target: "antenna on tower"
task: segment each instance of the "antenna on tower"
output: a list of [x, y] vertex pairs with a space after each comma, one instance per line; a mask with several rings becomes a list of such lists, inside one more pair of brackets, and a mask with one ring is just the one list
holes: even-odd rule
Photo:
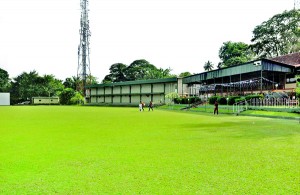
[[294, 0], [294, 8], [295, 10], [300, 9], [300, 0]]
[[79, 90], [83, 90], [84, 95], [86, 95], [86, 91], [85, 88], [91, 74], [90, 71], [90, 60], [89, 55], [90, 51], [89, 44], [89, 40], [91, 35], [89, 27], [88, 11], [88, 0], [80, 0], [81, 11], [80, 28], [79, 33], [80, 31], [80, 42], [78, 48], [78, 63], [77, 76], [80, 80], [81, 81], [78, 87]]

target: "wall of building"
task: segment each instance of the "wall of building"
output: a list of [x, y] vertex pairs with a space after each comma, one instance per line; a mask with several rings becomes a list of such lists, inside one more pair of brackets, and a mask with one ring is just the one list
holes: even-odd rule
[[59, 104], [59, 98], [57, 97], [33, 97], [32, 100], [32, 104]]
[[10, 93], [0, 93], [0, 106], [6, 105], [10, 105]]
[[[90, 92], [89, 103], [94, 104], [127, 104], [138, 105], [140, 101], [142, 101], [147, 104], [151, 101], [156, 104], [165, 103], [165, 95], [169, 93], [178, 91], [178, 87], [177, 78], [172, 79], [163, 79], [153, 80], [153, 82], [141, 81], [129, 82], [108, 84], [104, 84], [96, 85], [90, 88]], [[180, 86], [182, 87], [182, 83]]]

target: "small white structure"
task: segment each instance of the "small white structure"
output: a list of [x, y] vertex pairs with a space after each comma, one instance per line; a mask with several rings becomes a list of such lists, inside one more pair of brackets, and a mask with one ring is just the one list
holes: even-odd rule
[[0, 93], [0, 106], [4, 105], [8, 106], [6, 105], [10, 105], [10, 93]]
[[44, 105], [55, 104], [59, 104], [59, 97], [32, 97], [32, 104], [39, 104]]

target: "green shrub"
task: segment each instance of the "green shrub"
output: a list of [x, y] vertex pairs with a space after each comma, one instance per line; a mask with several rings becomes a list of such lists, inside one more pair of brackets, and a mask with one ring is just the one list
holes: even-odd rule
[[76, 94], [75, 90], [71, 88], [66, 88], [60, 93], [59, 97], [60, 99], [60, 103], [64, 105], [68, 105], [72, 104], [71, 99], [71, 98], [75, 96]]
[[188, 104], [188, 98], [182, 98], [181, 100], [181, 104]]
[[78, 104], [83, 104], [84, 102], [84, 98], [79, 92], [75, 92], [75, 95], [71, 98], [70, 103], [71, 104], [75, 105]]
[[245, 97], [241, 97], [234, 99], [235, 101], [235, 103], [241, 102], [246, 100]]
[[249, 100], [255, 98], [263, 98], [263, 95], [248, 95], [244, 98], [247, 100]]
[[192, 104], [200, 101], [201, 99], [199, 97], [195, 96], [196, 97], [190, 97], [189, 100], [190, 98], [189, 103], [191, 103]]
[[218, 97], [218, 99], [217, 100], [220, 105], [226, 105], [227, 103], [227, 99], [224, 97]]
[[209, 104], [214, 104], [216, 100], [217, 101], [219, 97], [220, 96], [211, 96], [209, 99]]
[[228, 105], [233, 105], [235, 103], [235, 99], [241, 98], [238, 96], [231, 96], [229, 97], [228, 98]]
[[299, 98], [300, 98], [300, 88], [296, 88], [296, 97]]

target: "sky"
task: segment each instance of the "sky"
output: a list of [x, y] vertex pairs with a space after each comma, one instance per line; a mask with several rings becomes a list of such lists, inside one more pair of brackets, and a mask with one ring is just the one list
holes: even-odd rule
[[[281, 13], [285, 10], [291, 10], [294, 6], [294, 0], [89, 0], [89, 15], [91, 36], [90, 41], [90, 66], [91, 74], [97, 78], [100, 83], [108, 73], [110, 66], [115, 63], [122, 63], [129, 65], [135, 60], [144, 59], [159, 68], [171, 68], [171, 73], [177, 75], [183, 72], [199, 73], [203, 71], [204, 62], [210, 61], [216, 66], [220, 60], [218, 56], [218, 52], [223, 43], [229, 41], [251, 44], [252, 32], [256, 26], [269, 19], [276, 14]], [[80, 20], [81, 13], [80, 8], [80, 0], [0, 0], [0, 67], [9, 73], [10, 78], [14, 78], [24, 72], [37, 71], [40, 75], [51, 74], [60, 80], [77, 75]]]

